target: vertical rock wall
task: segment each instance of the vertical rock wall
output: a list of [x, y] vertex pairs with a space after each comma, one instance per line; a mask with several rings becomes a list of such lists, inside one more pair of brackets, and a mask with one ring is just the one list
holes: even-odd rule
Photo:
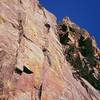
[[67, 62], [66, 61], [63, 55], [63, 53], [62, 46], [58, 40], [57, 36], [57, 32], [56, 25], [57, 25], [55, 16], [49, 12], [44, 8], [40, 6], [37, 0], [1, 0], [0, 3], [0, 100], [99, 100], [100, 96], [99, 92], [92, 87], [88, 82], [86, 82], [90, 89], [90, 93], [87, 92], [85, 88], [81, 85], [80, 81], [77, 81], [73, 78], [71, 70], [71, 65]]

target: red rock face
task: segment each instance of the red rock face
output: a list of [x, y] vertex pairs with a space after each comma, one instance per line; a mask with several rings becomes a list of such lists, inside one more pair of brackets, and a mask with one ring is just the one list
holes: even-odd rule
[[[88, 91], [82, 86], [80, 82], [73, 78], [73, 77], [70, 64], [66, 61], [63, 55], [62, 48], [62, 47], [56, 35], [57, 30], [56, 27], [56, 19], [54, 15], [49, 12], [45, 9], [39, 6], [38, 2], [35, 0], [1, 0], [0, 3], [0, 100], [99, 100], [100, 96], [99, 92], [92, 87], [87, 81], [83, 80], [88, 87]], [[48, 32], [48, 30], [45, 26], [46, 22], [50, 24], [50, 28]], [[26, 68], [26, 70], [24, 70], [24, 65]], [[17, 71], [15, 70], [17, 67]]]

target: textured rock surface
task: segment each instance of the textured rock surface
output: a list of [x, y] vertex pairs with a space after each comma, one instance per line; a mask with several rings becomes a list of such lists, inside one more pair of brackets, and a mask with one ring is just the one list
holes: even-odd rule
[[[57, 32], [56, 25], [57, 25], [55, 16], [53, 15], [44, 8], [40, 6], [36, 0], [1, 0], [0, 3], [0, 100], [100, 100], [100, 96], [99, 92], [92, 87], [86, 80], [82, 79], [88, 87], [88, 91], [81, 85], [80, 81], [75, 80], [73, 77], [71, 69], [71, 65], [65, 60], [63, 53], [62, 46], [58, 40], [57, 37]], [[22, 69], [25, 67], [33, 73], [28, 73]], [[46, 23], [49, 23], [51, 27], [47, 27]], [[18, 69], [17, 71], [14, 69]]]

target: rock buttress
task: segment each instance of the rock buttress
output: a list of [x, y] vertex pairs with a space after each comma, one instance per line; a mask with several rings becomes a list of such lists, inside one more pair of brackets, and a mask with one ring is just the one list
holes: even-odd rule
[[88, 82], [84, 80], [86, 84], [87, 84], [89, 88], [89, 92], [81, 85], [80, 81], [76, 81], [73, 77], [71, 69], [71, 65], [67, 62], [63, 54], [63, 51], [62, 46], [58, 39], [57, 35], [57, 29], [56, 27], [57, 25], [55, 16], [39, 5], [39, 3], [35, 0], [1, 0], [0, 3], [0, 100], [54, 100], [99, 100], [100, 96], [99, 92], [92, 87]]

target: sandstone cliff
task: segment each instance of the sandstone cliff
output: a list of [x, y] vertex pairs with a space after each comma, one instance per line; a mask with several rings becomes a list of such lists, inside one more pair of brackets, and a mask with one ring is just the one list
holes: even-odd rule
[[[0, 0], [0, 100], [100, 100], [100, 95], [99, 90], [95, 86], [93, 87], [91, 83], [83, 77], [82, 78], [83, 73], [79, 78], [80, 79], [76, 79], [73, 74], [73, 70], [78, 71], [73, 69], [73, 64], [68, 60], [65, 58], [67, 57], [65, 52], [67, 49], [68, 42], [64, 44], [60, 40], [61, 38], [59, 34], [63, 34], [62, 33], [62, 29], [59, 29], [59, 24], [57, 27], [56, 18], [56, 17], [45, 9], [46, 8], [41, 7], [37, 0]], [[74, 44], [75, 40], [74, 42], [73, 36], [68, 35], [69, 39], [71, 40], [70, 45]], [[75, 24], [71, 25], [73, 24], [68, 19], [67, 23], [68, 22], [65, 26], [70, 24], [72, 29], [75, 27]], [[77, 49], [79, 45], [78, 42], [74, 45]], [[81, 30], [76, 25], [77, 31]], [[64, 34], [65, 34], [67, 30], [66, 29], [63, 33]], [[60, 24], [60, 28], [62, 27]], [[76, 32], [77, 34], [80, 32]], [[80, 38], [80, 35], [76, 35], [79, 36]], [[79, 72], [80, 74], [80, 69]]]

